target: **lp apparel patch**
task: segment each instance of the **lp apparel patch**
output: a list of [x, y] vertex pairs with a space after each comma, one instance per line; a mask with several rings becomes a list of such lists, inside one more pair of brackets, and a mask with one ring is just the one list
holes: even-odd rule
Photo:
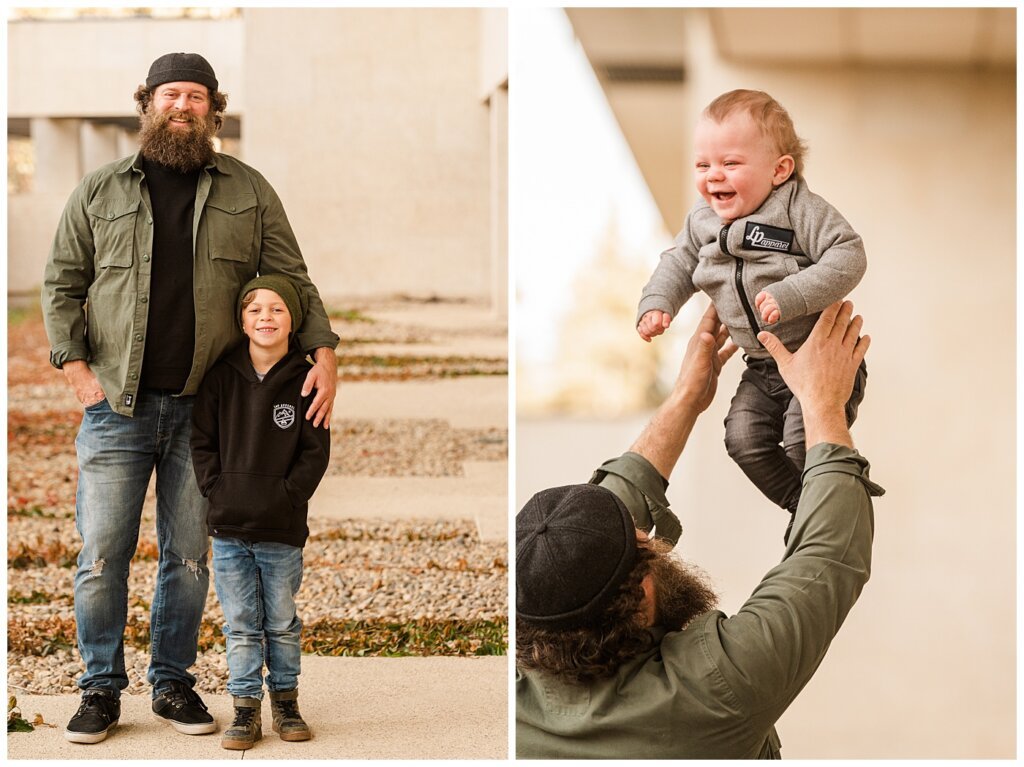
[[794, 239], [794, 231], [751, 222], [746, 222], [743, 243], [745, 247], [752, 249], [787, 253], [791, 251]]
[[273, 416], [274, 423], [281, 429], [288, 429], [295, 422], [295, 407], [289, 404], [279, 404], [274, 405]]

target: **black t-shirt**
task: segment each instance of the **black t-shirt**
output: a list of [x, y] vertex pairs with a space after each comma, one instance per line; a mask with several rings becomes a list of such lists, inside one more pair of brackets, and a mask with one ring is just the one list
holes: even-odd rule
[[185, 174], [145, 159], [143, 169], [153, 211], [154, 229], [148, 323], [141, 379], [142, 387], [182, 391], [191, 371], [195, 342], [195, 309], [193, 293], [193, 217], [200, 170]]

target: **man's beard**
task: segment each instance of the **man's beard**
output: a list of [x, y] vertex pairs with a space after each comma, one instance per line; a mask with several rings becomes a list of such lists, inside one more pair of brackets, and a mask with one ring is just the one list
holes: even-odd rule
[[658, 555], [650, 564], [654, 587], [656, 612], [655, 624], [671, 631], [683, 630], [692, 619], [716, 607], [718, 599], [705, 574], [696, 568], [672, 557], [668, 552], [668, 548], [660, 546], [655, 542]]
[[[212, 139], [217, 130], [212, 113], [202, 117], [174, 110], [158, 113], [150, 107], [142, 116], [139, 136], [141, 153], [146, 159], [168, 167], [182, 173], [190, 173], [204, 166], [212, 159], [214, 152]], [[169, 124], [171, 117], [185, 117], [190, 120], [186, 128], [172, 128]]]

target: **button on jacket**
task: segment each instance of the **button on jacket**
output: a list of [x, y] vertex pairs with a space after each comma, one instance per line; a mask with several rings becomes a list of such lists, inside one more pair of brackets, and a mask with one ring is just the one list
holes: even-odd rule
[[[42, 292], [43, 315], [51, 345], [50, 363], [59, 368], [68, 360], [87, 360], [116, 413], [133, 415], [147, 333], [159, 333], [161, 318], [148, 316], [154, 220], [139, 153], [91, 172], [72, 193], [61, 218], [46, 267]], [[243, 285], [259, 273], [284, 273], [308, 295], [308, 312], [296, 338], [305, 352], [321, 347], [335, 348], [339, 339], [332, 331], [322, 302], [310, 278], [281, 201], [271, 186], [257, 171], [229, 155], [216, 154], [200, 175], [193, 218], [194, 300], [196, 311], [195, 350], [190, 374], [181, 394], [194, 394], [207, 369], [242, 334], [236, 317], [237, 295]]]
[[[868, 478], [868, 462], [852, 448], [821, 443], [808, 452], [801, 499], [788, 547], [781, 563], [769, 571], [736, 615], [729, 617], [717, 609], [697, 617], [683, 631], [654, 630], [654, 647], [621, 666], [613, 677], [583, 685], [568, 684], [534, 671], [517, 671], [516, 684], [517, 758], [683, 759], [688, 758], [779, 758], [781, 745], [774, 725], [820, 665], [829, 645], [869, 578], [873, 529], [872, 496], [885, 492]], [[630, 453], [601, 467], [607, 472], [601, 484], [616, 492], [641, 526], [648, 526], [654, 512], [645, 498], [663, 498], [664, 481], [646, 459]]]

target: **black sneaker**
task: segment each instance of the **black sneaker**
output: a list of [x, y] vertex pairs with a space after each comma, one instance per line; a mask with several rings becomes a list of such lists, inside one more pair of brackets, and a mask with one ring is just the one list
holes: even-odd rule
[[213, 733], [216, 729], [216, 723], [203, 702], [195, 691], [184, 682], [171, 681], [153, 701], [152, 709], [156, 717], [169, 723], [180, 733], [194, 735]]
[[64, 737], [70, 742], [90, 744], [101, 742], [106, 738], [109, 731], [115, 727], [118, 722], [120, 713], [120, 702], [110, 690], [92, 689], [83, 692], [81, 703], [76, 713], [69, 722], [64, 732]]

